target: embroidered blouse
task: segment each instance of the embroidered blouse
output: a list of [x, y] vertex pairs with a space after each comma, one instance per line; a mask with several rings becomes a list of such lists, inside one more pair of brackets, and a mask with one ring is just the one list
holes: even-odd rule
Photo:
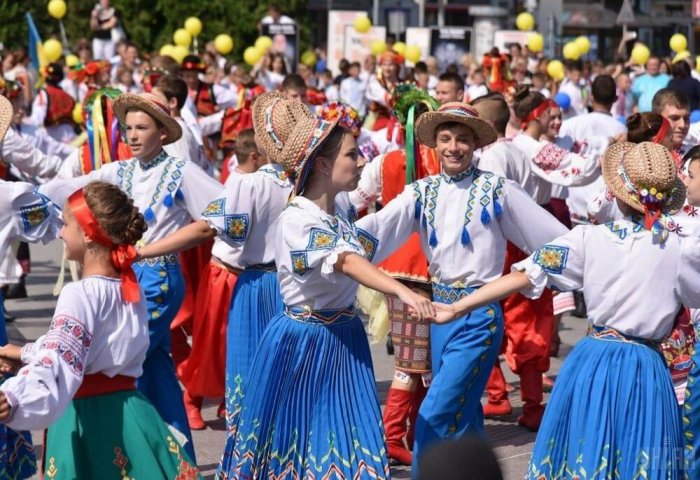
[[45, 429], [60, 418], [82, 383], [84, 375], [101, 373], [109, 377], [121, 375], [137, 378], [142, 375], [142, 365], [149, 345], [147, 308], [143, 298], [137, 303], [123, 302], [120, 279], [92, 276], [65, 286], [61, 292], [49, 330], [34, 343], [29, 343], [22, 348], [22, 361], [25, 365], [16, 376], [5, 381], [0, 388], [5, 394], [11, 406], [11, 415], [7, 425], [15, 430], [36, 430]]
[[530, 298], [538, 298], [546, 285], [565, 291], [582, 289], [587, 305], [589, 321], [598, 326], [612, 328], [627, 335], [660, 341], [672, 328], [676, 315], [683, 304], [695, 308], [700, 307], [700, 297], [697, 293], [700, 280], [700, 248], [691, 249], [679, 235], [670, 234], [664, 243], [634, 219], [627, 218], [597, 226], [580, 226], [536, 250], [531, 256], [513, 266], [514, 270], [525, 271], [533, 286], [522, 293]]
[[336, 199], [336, 215], [329, 215], [311, 201], [303, 197], [295, 197], [280, 216], [277, 247], [275, 255], [278, 268], [278, 277], [282, 296], [286, 305], [306, 308], [313, 310], [346, 308], [354, 304], [357, 287], [357, 283], [349, 277], [333, 270], [340, 254], [346, 252], [356, 253], [371, 258], [375, 245], [370, 237], [354, 225], [354, 210], [350, 205], [347, 194], [342, 193]]
[[218, 181], [210, 177], [200, 167], [189, 161], [170, 157], [162, 151], [159, 156], [147, 163], [141, 163], [137, 158], [110, 163], [87, 175], [71, 179], [57, 179], [41, 186], [39, 190], [61, 206], [73, 192], [90, 182], [98, 180], [119, 186], [134, 202], [146, 219], [149, 226], [140, 243], [145, 244], [159, 240], [173, 233], [189, 223], [202, 217], [202, 212], [212, 199], [219, 195], [223, 187]]
[[270, 263], [275, 260], [275, 244], [279, 242], [276, 232], [276, 225], [280, 215], [284, 209], [293, 186], [282, 166], [277, 164], [267, 164], [254, 173], [240, 177], [234, 186], [225, 190], [222, 195], [209, 203], [203, 210], [202, 215], [212, 228], [216, 229], [220, 238], [232, 246], [242, 248], [238, 260], [240, 266], [244, 268], [251, 265]]
[[406, 241], [411, 233], [418, 232], [424, 252], [430, 264], [429, 271], [433, 282], [460, 287], [480, 286], [501, 276], [504, 264], [506, 242], [511, 241], [522, 250], [529, 252], [566, 232], [566, 228], [545, 210], [538, 206], [520, 186], [509, 180], [471, 167], [453, 178], [444, 174], [424, 178], [406, 187], [404, 192], [386, 205], [381, 211], [358, 220], [357, 226], [369, 235], [378, 246], [372, 262], [380, 262]]

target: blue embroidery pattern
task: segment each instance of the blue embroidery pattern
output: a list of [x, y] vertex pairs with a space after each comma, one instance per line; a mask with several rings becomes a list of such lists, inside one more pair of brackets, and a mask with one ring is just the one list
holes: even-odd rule
[[375, 255], [378, 245], [378, 240], [370, 234], [363, 229], [357, 228], [357, 237], [359, 242], [362, 246], [365, 252], [367, 259], [371, 261]]
[[292, 262], [292, 266], [293, 272], [297, 274], [302, 276], [307, 273], [310, 269], [308, 263], [307, 253], [304, 251], [292, 251], [290, 253]]
[[228, 237], [235, 241], [242, 242], [246, 240], [250, 222], [248, 214], [233, 214], [225, 217], [225, 230]]
[[21, 207], [19, 211], [22, 220], [25, 234], [27, 233], [41, 224], [48, 219], [50, 215], [48, 206], [46, 202], [42, 202], [42, 203], [25, 207]]
[[[627, 227], [623, 227], [620, 223], [614, 221], [610, 221], [605, 224], [609, 231], [615, 235], [621, 240], [623, 240], [629, 235]], [[645, 228], [640, 224], [635, 222], [632, 233], [637, 233]]]
[[547, 272], [555, 274], [561, 274], [566, 267], [567, 260], [568, 258], [569, 248], [555, 245], [547, 244], [536, 251], [534, 255], [534, 262], [543, 268]]
[[307, 250], [332, 249], [337, 244], [338, 238], [337, 234], [315, 227], [310, 229], [309, 242], [307, 246]]

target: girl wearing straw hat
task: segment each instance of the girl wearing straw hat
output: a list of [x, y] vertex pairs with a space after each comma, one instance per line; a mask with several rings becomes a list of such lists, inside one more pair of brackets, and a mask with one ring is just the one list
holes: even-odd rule
[[[471, 293], [481, 285], [501, 275], [507, 240], [528, 251], [566, 232], [565, 227], [540, 207], [516, 183], [473, 168], [471, 163], [474, 150], [493, 143], [497, 136], [495, 130], [467, 104], [454, 102], [442, 105], [438, 111], [425, 113], [417, 120], [415, 132], [419, 142], [435, 149], [442, 166], [443, 174], [427, 177], [414, 183], [377, 213], [359, 220], [357, 225], [377, 238], [378, 259], [393, 251], [416, 231], [428, 260], [434, 300], [453, 302]], [[441, 440], [484, 430], [480, 399], [499, 350], [503, 328], [503, 321], [500, 306], [492, 303], [449, 325], [431, 325], [431, 360], [433, 380], [418, 414], [413, 454], [416, 459], [424, 449]], [[415, 476], [418, 462], [413, 462]]]
[[[367, 258], [371, 258], [376, 245], [371, 238], [354, 226], [354, 211], [344, 193], [356, 188], [364, 162], [351, 132], [337, 122], [315, 119], [305, 107], [299, 108], [275, 94], [264, 94], [255, 103], [256, 139], [271, 160], [280, 162], [295, 177], [294, 196], [280, 217], [275, 255], [281, 292], [285, 305], [284, 313], [273, 318], [262, 338], [245, 386], [233, 442], [226, 443], [220, 473], [221, 478], [262, 478], [267, 476], [362, 478], [389, 478], [389, 470], [369, 349], [363, 325], [353, 308], [358, 281], [376, 290], [396, 294], [423, 317], [430, 314], [430, 302], [371, 266]], [[278, 115], [278, 110], [292, 116], [292, 126], [276, 123], [287, 116]]]
[[637, 144], [619, 143], [608, 148], [601, 162], [604, 180], [625, 215], [624, 219], [597, 226], [581, 226], [541, 247], [529, 257], [513, 266], [513, 272], [483, 287], [472, 295], [452, 305], [442, 307], [436, 322], [443, 323], [483, 305], [519, 291], [530, 297], [537, 297], [548, 284], [563, 290], [584, 289], [590, 325], [588, 336], [579, 342], [566, 360], [560, 372], [535, 443], [527, 474], [530, 479], [569, 477], [674, 479], [682, 477], [683, 469], [680, 454], [683, 444], [681, 424], [670, 375], [658, 348], [659, 342], [670, 330], [681, 304], [700, 307], [697, 286], [700, 282], [700, 258], [679, 236], [663, 228], [663, 217], [684, 205], [685, 187], [677, 177], [675, 163], [667, 148], [648, 142]]
[[[223, 187], [192, 162], [168, 156], [161, 147], [177, 140], [181, 134], [180, 124], [170, 116], [166, 101], [163, 97], [150, 93], [138, 94], [122, 94], [113, 103], [114, 112], [120, 123], [126, 127], [126, 137], [134, 158], [107, 164], [89, 174], [70, 180], [54, 180], [39, 188], [44, 194], [59, 204], [77, 189], [94, 180], [101, 180], [119, 186], [142, 212], [149, 228], [136, 246], [143, 246], [165, 237], [202, 216], [201, 212]], [[190, 457], [194, 460], [194, 451], [180, 387], [176, 377], [170, 353], [170, 324], [179, 309], [184, 291], [184, 283], [178, 255], [166, 255], [151, 259], [139, 259], [133, 267], [145, 296], [149, 312], [150, 346], [144, 365], [144, 372], [138, 382], [139, 389], [154, 405], [165, 421], [183, 434], [182, 440]]]

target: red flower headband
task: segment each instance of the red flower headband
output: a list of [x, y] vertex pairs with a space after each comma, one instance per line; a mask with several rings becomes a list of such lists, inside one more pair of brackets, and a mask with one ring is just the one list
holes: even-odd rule
[[111, 249], [111, 261], [115, 268], [120, 271], [123, 297], [126, 302], [137, 302], [140, 297], [140, 289], [134, 272], [131, 266], [137, 258], [137, 253], [134, 246], [125, 244], [117, 245], [113, 242], [102, 228], [87, 203], [82, 188], [71, 195], [68, 201], [70, 210], [87, 236], [97, 243]]

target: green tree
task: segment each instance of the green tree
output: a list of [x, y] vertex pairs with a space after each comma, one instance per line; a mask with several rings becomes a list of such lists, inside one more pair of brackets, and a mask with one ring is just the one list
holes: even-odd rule
[[[127, 37], [134, 42], [145, 52], [157, 51], [161, 45], [172, 42], [172, 33], [182, 26], [187, 17], [196, 16], [203, 22], [203, 28], [199, 41], [201, 46], [221, 33], [228, 33], [234, 40], [233, 56], [240, 58], [245, 47], [252, 45], [258, 35], [257, 23], [264, 16], [270, 0], [172, 0], [112, 0], [112, 4], [117, 10]], [[49, 0], [0, 0], [0, 39], [8, 49], [27, 45], [28, 32], [24, 16], [26, 11], [31, 13], [43, 40], [59, 35], [59, 26], [57, 21], [49, 16], [46, 7]], [[91, 38], [89, 23], [90, 13], [97, 0], [65, 0], [69, 9], [63, 21], [71, 49], [79, 38]], [[280, 0], [276, 2], [285, 13], [295, 18], [301, 26], [302, 45], [307, 45], [310, 31], [306, 23], [306, 0]]]

